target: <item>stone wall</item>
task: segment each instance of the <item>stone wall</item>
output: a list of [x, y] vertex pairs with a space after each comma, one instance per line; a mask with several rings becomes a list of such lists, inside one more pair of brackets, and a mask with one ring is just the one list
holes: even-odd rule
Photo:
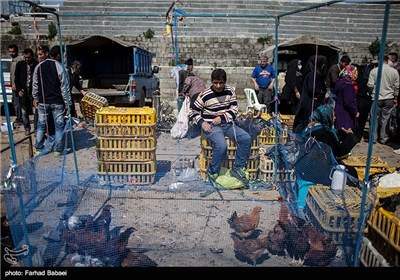
[[[228, 74], [228, 82], [236, 86], [238, 95], [243, 94], [244, 87], [252, 87], [250, 76], [252, 69], [258, 62], [258, 53], [274, 43], [273, 39], [265, 45], [259, 42], [261, 38], [275, 35], [275, 22], [272, 17], [258, 16], [269, 14], [274, 15], [307, 7], [316, 3], [303, 3], [281, 0], [276, 1], [254, 0], [243, 1], [235, 0], [226, 1], [216, 0], [190, 0], [180, 7], [193, 16], [186, 18], [178, 25], [178, 37], [179, 57], [182, 61], [191, 56], [194, 60], [194, 73], [209, 82], [211, 71], [217, 67], [224, 68]], [[60, 18], [62, 39], [64, 44], [93, 35], [114, 36], [124, 40], [133, 42], [156, 53], [154, 64], [161, 67], [160, 76], [162, 93], [172, 98], [174, 91], [174, 82], [169, 76], [174, 55], [171, 36], [162, 36], [165, 29], [165, 20], [163, 16], [171, 3], [165, 0], [131, 1], [85, 1], [66, 0], [60, 11]], [[279, 40], [291, 39], [303, 34], [313, 34], [331, 42], [351, 56], [353, 63], [362, 63], [364, 59], [372, 59], [368, 49], [370, 43], [381, 36], [384, 10], [384, 4], [350, 4], [337, 4], [312, 10], [281, 18], [279, 25]], [[33, 29], [33, 17], [20, 17], [13, 19], [19, 22], [22, 29], [22, 35], [5, 35], [11, 27], [9, 22], [1, 22], [2, 49], [0, 54], [4, 57], [8, 55], [6, 46], [11, 43], [16, 43], [22, 49], [36, 46], [36, 31], [41, 35], [40, 43], [51, 45], [59, 43], [55, 40], [47, 40], [48, 26], [54, 19], [50, 15], [47, 19], [37, 18], [38, 30]], [[400, 44], [400, 34], [397, 29], [400, 21], [400, 5], [391, 5], [390, 21], [388, 27], [387, 42]], [[153, 39], [144, 38], [143, 33], [148, 29], [156, 31]], [[237, 15], [228, 17], [216, 16], [222, 14]], [[132, 16], [145, 13], [150, 16]]]

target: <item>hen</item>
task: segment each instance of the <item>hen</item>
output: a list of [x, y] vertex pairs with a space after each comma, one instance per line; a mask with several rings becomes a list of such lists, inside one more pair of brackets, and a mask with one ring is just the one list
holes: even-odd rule
[[321, 233], [315, 228], [308, 224], [303, 227], [303, 229], [306, 234], [310, 247], [309, 251], [306, 254], [304, 258], [304, 265], [321, 267], [325, 267], [331, 263], [335, 257], [337, 252], [337, 246], [333, 242], [332, 238], [328, 237]]
[[245, 214], [239, 217], [236, 211], [234, 211], [230, 218], [228, 220], [230, 227], [234, 229], [236, 234], [242, 239], [251, 236], [257, 227], [258, 227], [260, 219], [260, 212], [262, 212], [262, 208], [258, 206], [255, 206], [250, 214]]
[[268, 253], [267, 247], [268, 237], [262, 237], [255, 239], [242, 239], [235, 233], [231, 233], [231, 236], [234, 242], [233, 246], [234, 248], [235, 255], [239, 260], [243, 259], [248, 260], [255, 266], [260, 258]]
[[279, 225], [280, 224], [276, 224], [273, 230], [269, 231], [267, 237], [268, 237], [267, 246], [268, 251], [273, 255], [284, 256], [285, 254], [286, 245], [287, 245], [286, 235], [284, 231]]

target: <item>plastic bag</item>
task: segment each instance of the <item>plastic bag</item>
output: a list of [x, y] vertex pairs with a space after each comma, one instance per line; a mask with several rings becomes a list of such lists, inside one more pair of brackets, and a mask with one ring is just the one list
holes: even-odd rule
[[176, 139], [180, 139], [185, 137], [188, 131], [189, 125], [190, 102], [190, 98], [188, 97], [187, 96], [183, 102], [182, 107], [178, 115], [176, 123], [174, 125], [171, 130], [171, 134], [172, 138]]

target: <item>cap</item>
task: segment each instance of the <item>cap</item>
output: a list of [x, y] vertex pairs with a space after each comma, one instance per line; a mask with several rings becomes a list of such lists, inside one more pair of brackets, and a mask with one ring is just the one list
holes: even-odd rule
[[193, 65], [193, 59], [192, 58], [188, 58], [185, 62], [186, 65]]

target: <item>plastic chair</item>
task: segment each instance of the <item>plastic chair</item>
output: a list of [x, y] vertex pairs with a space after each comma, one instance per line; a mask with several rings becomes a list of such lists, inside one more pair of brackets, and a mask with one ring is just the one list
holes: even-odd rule
[[250, 88], [245, 88], [244, 91], [246, 95], [247, 103], [247, 111], [254, 109], [254, 110], [259, 111], [266, 112], [266, 110], [267, 106], [264, 104], [260, 104], [257, 97], [255, 90], [254, 90]]

